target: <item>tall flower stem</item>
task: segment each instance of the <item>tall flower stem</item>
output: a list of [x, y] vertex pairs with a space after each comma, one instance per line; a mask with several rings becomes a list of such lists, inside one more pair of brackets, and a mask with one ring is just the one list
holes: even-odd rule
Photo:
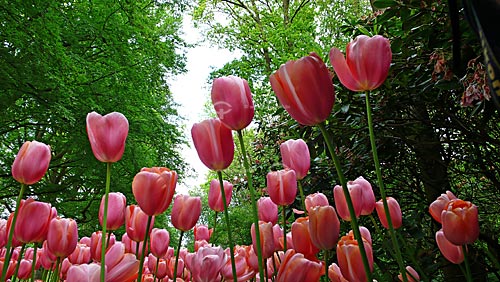
[[[137, 281], [140, 282], [142, 281], [142, 275], [144, 260], [145, 255], [147, 247], [148, 239], [149, 235], [149, 231], [151, 224], [151, 223], [153, 216], [148, 216], [148, 221], [147, 221], [145, 237], [143, 241], [143, 246], [141, 255], [140, 260], [139, 266], [138, 279]], [[140, 245], [139, 243], [136, 245]]]
[[465, 269], [466, 281], [468, 282], [472, 282], [472, 276], [470, 267], [468, 259], [467, 251], [467, 247], [466, 245], [462, 245], [463, 252], [464, 256], [464, 262], [466, 270]]
[[325, 281], [329, 281], [328, 275], [329, 261], [330, 250], [326, 249], [327, 250], [324, 250], [325, 269], [325, 275], [323, 276], [324, 280]]
[[217, 223], [217, 219], [218, 213], [216, 210], [214, 213], [214, 218], [213, 233], [215, 234], [216, 227]]
[[[104, 266], [105, 264], [105, 256], [107, 243], [106, 241], [107, 215], [108, 207], [108, 203], [110, 188], [111, 168], [111, 164], [113, 163], [107, 162], [106, 176], [105, 197], [103, 215], [102, 225], [101, 244], [101, 265]], [[101, 267], [100, 272], [100, 279], [101, 281], [105, 281], [105, 267]]]
[[34, 244], [33, 251], [32, 269], [31, 276], [31, 282], [34, 282], [35, 280], [35, 273], [36, 263], [37, 255], [38, 243], [35, 242]]
[[283, 236], [284, 241], [283, 242], [283, 250], [286, 254], [287, 249], [286, 226], [286, 206], [282, 206], [282, 210], [283, 224], [283, 230], [284, 238]]
[[305, 214], [307, 215], [307, 211], [305, 205], [305, 199], [302, 185], [300, 180], [297, 181], [297, 182], [299, 190], [300, 195], [301, 203], [302, 208]]
[[[252, 174], [250, 170], [250, 166], [248, 160], [243, 138], [242, 131], [238, 130], [237, 132], [243, 158], [244, 164], [245, 169], [249, 187], [251, 200], [252, 204], [253, 222], [255, 226], [256, 240], [256, 245], [261, 246], [260, 230], [259, 226], [257, 205], [255, 193], [253, 185]], [[262, 257], [262, 251], [260, 247], [256, 250], [258, 259], [259, 273], [260, 281], [266, 281], [264, 277], [264, 269]]]
[[353, 231], [355, 239], [357, 240], [363, 264], [367, 279], [367, 281], [372, 281], [372, 275], [362, 237], [360, 232], [359, 227], [351, 197], [347, 186], [347, 182], [341, 169], [340, 161], [338, 157], [335, 152], [331, 138], [325, 127], [323, 123], [317, 125], [321, 131], [331, 156], [334, 162], [337, 174], [339, 178], [345, 197], [351, 219], [351, 227]]
[[6, 272], [7, 272], [11, 257], [11, 249], [14, 231], [17, 218], [21, 201], [22, 198], [27, 186], [26, 184], [21, 184], [21, 188], [16, 202], [16, 208], [14, 212], [14, 214], [10, 227], [6, 249], [4, 263], [1, 276], [0, 277], [0, 281], [4, 281], [6, 276]]
[[230, 224], [230, 220], [229, 216], [227, 203], [226, 199], [222, 173], [221, 171], [217, 171], [218, 179], [220, 183], [221, 195], [222, 200], [224, 208], [224, 214], [226, 223], [228, 238], [230, 251], [231, 265], [232, 269], [233, 281], [237, 281], [237, 277], [235, 261], [234, 254], [234, 245], [232, 237], [232, 232]]
[[177, 249], [176, 258], [174, 266], [173, 281], [177, 281], [177, 275], [178, 261], [180, 253], [180, 250], [182, 242], [183, 234], [184, 236], [184, 231], [181, 231], [179, 238]]
[[18, 281], [17, 280], [17, 276], [21, 262], [22, 258], [23, 258], [26, 247], [26, 244], [23, 244], [19, 253], [19, 254], [16, 267], [13, 275], [12, 282]]
[[[366, 109], [370, 140], [373, 158], [378, 184], [382, 199], [383, 203], [384, 210], [389, 227], [389, 231], [391, 239], [396, 255], [396, 259], [398, 263], [400, 269], [400, 273], [406, 273], [405, 264], [404, 264], [401, 252], [394, 228], [392, 222], [388, 204], [381, 171], [375, 139], [374, 129], [373, 124], [371, 107], [369, 99], [370, 95], [370, 92], [367, 92], [365, 96]], [[404, 280], [402, 281], [407, 282], [408, 280], [406, 275], [402, 275]]]

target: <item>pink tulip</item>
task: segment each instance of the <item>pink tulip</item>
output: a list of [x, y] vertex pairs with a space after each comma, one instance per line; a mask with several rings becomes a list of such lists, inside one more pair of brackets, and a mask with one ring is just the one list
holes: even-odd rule
[[324, 250], [328, 250], [332, 249], [336, 246], [339, 235], [340, 229], [340, 222], [334, 208], [331, 206], [317, 206], [309, 211], [309, 232], [312, 243], [318, 248]]
[[135, 242], [139, 242], [144, 241], [146, 235], [146, 231], [149, 235], [154, 225], [154, 216], [153, 218], [149, 230], [146, 230], [147, 226], [148, 215], [143, 212], [139, 206], [131, 205], [126, 208], [125, 216], [125, 220], [126, 232], [129, 238]]
[[158, 258], [165, 256], [168, 250], [170, 241], [170, 235], [168, 231], [169, 230], [163, 229], [155, 228], [151, 230], [150, 239], [150, 245], [151, 253]]
[[[221, 212], [224, 211], [224, 207], [222, 198], [221, 193], [220, 184], [220, 180], [214, 179], [210, 182], [210, 186], [208, 196], [208, 204], [211, 209], [217, 212]], [[224, 192], [227, 206], [229, 206], [232, 196], [233, 186], [230, 182], [223, 180]]]
[[477, 240], [479, 236], [479, 232], [478, 211], [477, 206], [468, 201], [464, 201], [459, 199], [455, 199], [450, 201], [442, 212], [441, 217], [443, 232], [447, 239], [453, 244], [458, 245], [470, 244]]
[[[99, 262], [101, 261], [102, 243], [102, 231], [97, 231], [92, 233], [90, 240], [90, 252], [91, 256], [94, 261]], [[107, 237], [106, 235], [104, 239], [105, 243], [107, 240], [107, 251], [116, 241], [115, 234], [111, 234], [108, 241]]]
[[192, 139], [200, 160], [210, 169], [217, 171], [221, 171], [228, 167], [232, 163], [234, 155], [234, 144], [231, 130], [221, 123], [220, 119], [209, 119], [198, 123], [194, 124], [191, 130]]
[[72, 265], [69, 269], [67, 273], [67, 281], [78, 282], [100, 282], [100, 265], [95, 263], [89, 264]]
[[32, 260], [22, 259], [21, 259], [18, 270], [17, 277], [19, 279], [28, 279], [31, 277], [32, 269]]
[[286, 169], [290, 169], [295, 171], [297, 180], [303, 179], [307, 174], [309, 170], [310, 166], [310, 155], [308, 147], [304, 140], [300, 139], [295, 140], [291, 139], [284, 142], [280, 145], [280, 149], [283, 165]]
[[[274, 240], [273, 227], [273, 223], [266, 223], [261, 221], [259, 222], [260, 244], [261, 253], [264, 260], [272, 256], [275, 250]], [[251, 228], [252, 246], [256, 251], [257, 245], [255, 229], [255, 224], [252, 224]]]
[[[419, 282], [420, 280], [420, 278], [418, 274], [411, 266], [407, 266], [405, 276], [406, 274], [407, 280], [409, 282]], [[398, 278], [400, 281], [404, 281], [402, 274], [400, 274], [399, 273]]]
[[186, 263], [187, 267], [191, 272], [193, 281], [204, 282], [220, 282], [220, 270], [224, 265], [226, 261], [226, 255], [224, 252], [224, 250], [219, 247], [210, 247], [206, 248], [202, 247], [195, 253], [190, 253], [186, 255]]
[[[122, 193], [118, 192], [113, 192], [108, 194], [108, 200], [107, 223], [107, 230], [116, 230], [121, 227], [124, 223], [125, 219], [126, 197]], [[102, 226], [104, 207], [105, 195], [103, 195], [100, 205], [98, 216], [99, 218], [99, 222]]]
[[[399, 204], [395, 198], [391, 197], [387, 197], [387, 202], [392, 223], [394, 229], [399, 229], [402, 225], [402, 213]], [[376, 210], [382, 225], [387, 229], [389, 229], [389, 227], [386, 215], [384, 208], [383, 202], [384, 201], [380, 200], [376, 203]]]
[[73, 264], [85, 264], [89, 263], [92, 259], [90, 248], [89, 246], [82, 244], [78, 243], [76, 246], [75, 250], [68, 256], [69, 261]]
[[269, 77], [271, 86], [282, 106], [290, 115], [294, 119], [301, 124], [306, 125], [315, 125], [320, 123], [327, 119], [330, 114], [334, 104], [335, 98], [334, 88], [329, 71], [324, 63], [317, 54], [311, 53], [310, 55], [295, 61], [289, 61], [283, 65], [274, 73]]
[[331, 281], [332, 282], [350, 282], [344, 278], [340, 269], [336, 263], [334, 263], [328, 267], [328, 277]]
[[435, 201], [431, 203], [429, 207], [429, 211], [431, 215], [437, 222], [441, 223], [441, 214], [443, 210], [447, 207], [448, 203], [452, 200], [457, 199], [457, 197], [450, 191], [446, 191], [446, 193], [445, 194], [441, 194]]
[[88, 114], [86, 119], [87, 131], [88, 136], [94, 156], [100, 161], [110, 163], [116, 162], [121, 159], [124, 152], [126, 139], [128, 135], [129, 125], [128, 121], [124, 115], [117, 112], [113, 112], [103, 116], [95, 112], [92, 112]]
[[311, 194], [306, 196], [305, 202], [305, 206], [308, 213], [310, 212], [312, 208], [319, 206], [329, 206], [329, 202], [327, 198], [323, 193], [317, 192], [318, 193]]
[[[362, 177], [358, 177], [356, 180], [347, 182], [347, 186], [352, 201], [356, 216], [357, 218], [361, 215], [368, 215], [372, 213], [375, 208], [375, 198], [373, 190], [369, 182]], [[336, 209], [339, 216], [346, 221], [350, 221], [351, 219], [344, 193], [344, 191], [340, 185], [335, 186], [333, 191], [335, 204]]]
[[201, 212], [201, 199], [198, 197], [191, 197], [187, 195], [180, 195], [182, 194], [176, 196], [172, 210], [171, 215], [171, 221], [174, 227], [177, 229], [185, 232], [193, 228], [198, 220], [200, 216]]
[[[310, 221], [308, 217], [301, 217], [297, 219], [292, 223], [291, 232], [293, 248], [296, 252], [301, 253], [307, 258], [313, 260], [318, 253], [320, 249], [313, 244], [309, 230]], [[287, 244], [289, 241], [287, 239]], [[336, 234], [332, 234], [333, 236]]]
[[223, 124], [233, 130], [241, 130], [248, 126], [252, 121], [254, 114], [254, 109], [251, 92], [247, 80], [234, 76], [216, 78], [213, 82], [211, 94], [212, 102], [217, 115]]
[[7, 243], [8, 236], [7, 227], [7, 220], [3, 219], [0, 219], [0, 249], [4, 248]]
[[270, 197], [262, 197], [257, 201], [258, 211], [258, 216], [259, 220], [266, 222], [272, 222], [270, 223], [276, 224], [278, 220], [278, 206], [272, 201]]
[[329, 55], [330, 61], [341, 83], [347, 88], [352, 91], [364, 91], [373, 90], [379, 87], [385, 80], [388, 74], [392, 58], [392, 52], [390, 46], [389, 40], [377, 34], [371, 38], [365, 35], [360, 35], [346, 46], [346, 59], [338, 48], [331, 48]]
[[39, 181], [45, 174], [49, 166], [51, 155], [50, 147], [43, 143], [35, 141], [26, 141], [20, 149], [12, 165], [12, 175], [15, 180], [23, 184], [31, 185]]
[[456, 245], [450, 242], [446, 237], [442, 229], [435, 233], [435, 238], [439, 249], [445, 258], [449, 261], [455, 264], [459, 264], [463, 262], [464, 260], [464, 256], [463, 249], [461, 245]]
[[298, 282], [319, 282], [320, 277], [325, 274], [325, 269], [322, 262], [320, 263], [306, 259], [303, 254], [299, 253], [292, 249], [289, 249], [285, 254], [280, 266], [277, 276], [276, 281], [279, 282], [287, 282], [291, 281]]
[[295, 172], [292, 170], [281, 170], [267, 173], [267, 191], [271, 199], [276, 205], [283, 206], [289, 205], [293, 203], [295, 199], [297, 192], [297, 182]]
[[248, 263], [247, 259], [249, 255], [249, 247], [235, 246], [235, 262], [237, 281], [233, 281], [231, 261], [229, 256], [226, 252], [226, 261], [220, 272], [225, 281], [231, 281], [235, 282], [240, 281], [248, 281], [254, 277], [256, 273], [253, 269]]
[[143, 212], [150, 216], [156, 216], [166, 211], [170, 204], [174, 195], [177, 181], [177, 173], [164, 167], [155, 167], [151, 168], [142, 168], [140, 172], [135, 175], [132, 184], [132, 191], [137, 202]]
[[31, 198], [22, 201], [20, 205], [14, 231], [15, 236], [21, 243], [41, 243], [47, 238], [47, 234], [50, 221], [57, 215], [55, 208], [52, 208], [50, 204], [36, 201]]
[[209, 229], [208, 226], [204, 225], [196, 225], [194, 229], [194, 237], [195, 241], [199, 241], [203, 240], [207, 242], [211, 241], [210, 240], [210, 238], [213, 232], [213, 229]]
[[[106, 267], [106, 282], [132, 282], [136, 280], [138, 275], [139, 265], [139, 260], [137, 260], [135, 255], [129, 253], [125, 253], [119, 246], [123, 244], [117, 242], [106, 254], [106, 259], [105, 257]], [[115, 252], [112, 250], [120, 248], [119, 251]]]
[[[7, 280], [4, 281], [8, 281], [7, 279], [9, 279], [12, 277], [16, 267], [17, 263], [15, 260], [10, 260], [9, 263], [6, 274], [5, 274], [4, 278]], [[5, 261], [5, 257], [0, 257], [0, 269], [4, 269], [3, 268]]]
[[[275, 251], [274, 249], [275, 252], [279, 251], [283, 251], [283, 247], [281, 242], [284, 241], [284, 235], [283, 230], [278, 224], [274, 224], [273, 227], [273, 232]], [[287, 247], [292, 248], [293, 248], [291, 241], [290, 239], [288, 242], [287, 240]]]
[[[343, 276], [349, 281], [353, 281], [366, 282], [367, 280], [366, 274], [363, 265], [358, 243], [353, 235], [348, 235], [341, 237], [337, 245], [337, 260]], [[373, 253], [371, 244], [363, 238], [363, 242], [366, 253], [368, 260], [369, 265], [371, 270], [373, 270]]]
[[75, 250], [78, 240], [78, 229], [76, 221], [72, 219], [55, 217], [51, 220], [49, 226], [47, 236], [47, 246], [51, 253], [60, 258], [65, 258], [71, 254]]
[[[158, 279], [162, 279], [165, 278], [168, 274], [169, 269], [168, 268], [167, 263], [165, 259], [155, 257], [153, 254], [149, 254], [147, 261], [147, 266], [150, 272], [154, 274], [155, 274]], [[156, 266], [158, 263], [158, 267]]]

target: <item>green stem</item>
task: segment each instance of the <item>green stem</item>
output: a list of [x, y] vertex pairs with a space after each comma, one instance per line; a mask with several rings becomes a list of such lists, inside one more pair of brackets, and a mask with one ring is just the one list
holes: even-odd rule
[[216, 227], [217, 221], [218, 212], [216, 210], [214, 213], [214, 221], [213, 230], [213, 234], [215, 234]]
[[[398, 263], [401, 273], [406, 273], [406, 271], [401, 252], [398, 241], [396, 237], [395, 230], [393, 226], [385, 191], [378, 155], [375, 139], [375, 136], [372, 118], [372, 113], [369, 99], [370, 95], [370, 92], [367, 92], [365, 96], [366, 109], [369, 132], [373, 158], [376, 173], [379, 187], [383, 203], [384, 210], [389, 227], [389, 231], [392, 243], [396, 253], [396, 259]], [[402, 275], [404, 282], [408, 281], [406, 275]]]
[[261, 243], [258, 215], [257, 205], [255, 193], [253, 185], [252, 174], [250, 170], [250, 166], [248, 160], [243, 138], [242, 131], [238, 129], [237, 133], [242, 153], [244, 164], [245, 169], [249, 187], [252, 206], [253, 222], [255, 226], [256, 238], [256, 245], [259, 246], [256, 251], [258, 259], [260, 281], [265, 281], [263, 261], [262, 258], [262, 250], [260, 249]]
[[284, 250], [283, 250], [286, 254], [287, 248], [287, 244], [286, 227], [286, 206], [282, 206], [282, 212], [283, 222], [283, 226], [284, 242], [283, 246]]
[[363, 239], [359, 230], [359, 226], [350, 194], [347, 186], [347, 182], [341, 169], [340, 161], [338, 157], [335, 152], [332, 141], [323, 123], [319, 123], [318, 126], [322, 133], [327, 146], [335, 165], [336, 171], [340, 181], [344, 194], [348, 208], [351, 219], [351, 227], [353, 231], [355, 239], [357, 240], [366, 276], [368, 282], [373, 280], [371, 271], [365, 248], [364, 247]]
[[155, 258], [157, 259], [156, 266], [153, 278], [153, 282], [155, 282], [157, 277], [158, 268], [159, 266], [160, 259], [159, 257]]
[[11, 248], [13, 237], [16, 222], [18, 214], [21, 201], [22, 198], [27, 186], [26, 184], [21, 183], [21, 187], [16, 203], [16, 208], [14, 212], [14, 214], [10, 227], [6, 249], [4, 263], [1, 276], [0, 277], [0, 281], [4, 281], [6, 276], [12, 253], [11, 252]]
[[32, 276], [31, 277], [31, 282], [34, 282], [35, 280], [35, 271], [36, 265], [37, 253], [38, 243], [35, 242], [34, 244], [33, 251], [32, 269], [31, 272]]
[[324, 275], [325, 281], [329, 281], [328, 274], [329, 262], [328, 262], [329, 260], [330, 250], [326, 249], [327, 250], [324, 250], [325, 269], [325, 277]]
[[305, 199], [302, 185], [300, 180], [298, 180], [298, 185], [301, 201], [302, 208], [304, 212], [306, 215], [307, 217], [307, 211], [305, 205]]
[[472, 278], [471, 271], [468, 259], [467, 251], [467, 247], [466, 245], [462, 245], [463, 252], [464, 256], [464, 262], [466, 270], [466, 280], [467, 282], [471, 282], [473, 281]]
[[18, 281], [17, 280], [17, 276], [19, 269], [21, 261], [21, 260], [23, 257], [24, 252], [26, 247], [26, 244], [23, 244], [20, 251], [18, 258], [16, 267], [13, 275], [12, 282]]
[[[111, 164], [113, 164], [109, 162], [105, 164], [107, 164], [106, 175], [105, 199], [104, 204], [102, 225], [101, 244], [101, 266], [105, 266], [105, 259], [106, 249], [107, 241], [106, 243], [107, 221], [108, 203], [110, 188], [111, 168]], [[101, 267], [100, 274], [100, 279], [101, 281], [105, 281], [105, 267]]]
[[227, 229], [230, 252], [231, 264], [232, 269], [233, 281], [237, 281], [237, 275], [235, 262], [234, 253], [234, 245], [232, 237], [232, 232], [230, 224], [230, 220], [229, 216], [227, 203], [225, 193], [224, 185], [221, 171], [217, 171], [217, 173], [220, 185], [221, 195], [222, 200], [224, 208], [224, 213]]
[[181, 244], [182, 242], [182, 238], [184, 234], [184, 231], [181, 231], [179, 238], [179, 242], [178, 242], [176, 258], [174, 266], [173, 281], [177, 281], [177, 272], [178, 262], [180, 251]]
[[[149, 235], [149, 231], [151, 224], [153, 216], [148, 216], [148, 219], [146, 227], [145, 237], [143, 241], [143, 245], [142, 252], [140, 258], [139, 270], [138, 275], [138, 280], [136, 281], [141, 282], [142, 280], [142, 275], [144, 260], [145, 255], [147, 247], [148, 239]], [[140, 245], [138, 241], [137, 245]]]
[[53, 282], [55, 282], [59, 280], [60, 280], [60, 273], [61, 261], [61, 257], [57, 257], [56, 263], [56, 267], [53, 274]]

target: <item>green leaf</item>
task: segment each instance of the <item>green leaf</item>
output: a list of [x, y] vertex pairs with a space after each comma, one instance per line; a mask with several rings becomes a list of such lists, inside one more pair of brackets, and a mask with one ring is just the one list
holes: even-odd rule
[[396, 1], [392, 0], [376, 0], [373, 2], [373, 6], [378, 9], [382, 9], [390, 7], [393, 7], [397, 5], [398, 3]]

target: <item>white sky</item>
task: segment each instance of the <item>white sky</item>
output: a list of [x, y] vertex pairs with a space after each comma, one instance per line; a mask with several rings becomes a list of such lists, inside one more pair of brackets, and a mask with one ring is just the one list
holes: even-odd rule
[[188, 49], [187, 55], [186, 73], [178, 76], [170, 81], [169, 84], [175, 101], [180, 105], [178, 108], [179, 115], [185, 118], [185, 132], [190, 148], [182, 148], [182, 152], [185, 159], [189, 166], [194, 169], [195, 176], [190, 178], [185, 179], [184, 183], [179, 183], [176, 189], [178, 193], [187, 193], [188, 190], [201, 184], [208, 170], [199, 159], [196, 151], [192, 142], [190, 131], [193, 124], [201, 121], [207, 118], [207, 114], [203, 112], [206, 103], [210, 98], [211, 82], [207, 83], [209, 75], [212, 70], [220, 68], [225, 64], [237, 56], [229, 51], [212, 47], [207, 43], [200, 42], [202, 39], [200, 33], [194, 28], [189, 15], [185, 15], [183, 22], [183, 38], [188, 43], [200, 43], [194, 48]]

